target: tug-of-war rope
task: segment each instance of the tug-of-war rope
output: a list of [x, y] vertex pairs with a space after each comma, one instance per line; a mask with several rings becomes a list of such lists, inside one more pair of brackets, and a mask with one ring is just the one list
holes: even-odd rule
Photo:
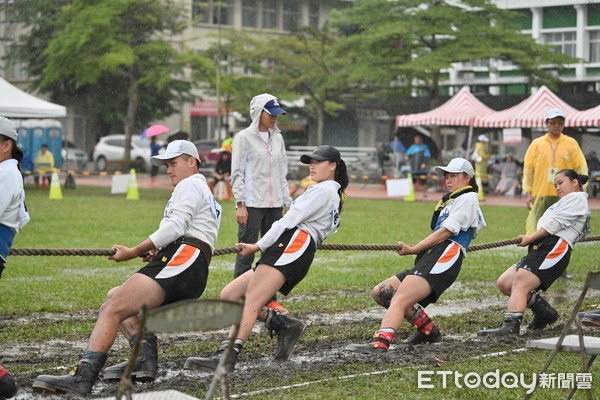
[[[115, 250], [111, 249], [49, 249], [51, 248], [29, 249], [25, 248], [17, 249], [10, 249], [9, 255], [18, 256], [111, 256], [115, 254]], [[394, 244], [327, 244], [320, 245], [319, 250], [330, 250], [343, 251], [347, 250], [370, 251], [397, 251], [401, 249], [401, 246]], [[493, 242], [474, 245], [467, 248], [468, 252], [490, 249], [518, 244], [522, 240], [519, 238], [510, 239]], [[242, 250], [240, 246], [234, 246], [215, 250], [214, 249], [213, 256], [217, 256], [238, 253]], [[600, 241], [600, 235], [586, 237], [578, 242]]]

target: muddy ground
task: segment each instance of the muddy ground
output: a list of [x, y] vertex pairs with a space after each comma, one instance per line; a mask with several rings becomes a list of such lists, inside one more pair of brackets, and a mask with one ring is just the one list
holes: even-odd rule
[[[308, 323], [309, 327], [297, 346], [291, 360], [285, 363], [272, 363], [271, 359], [276, 349], [276, 338], [271, 339], [262, 325], [257, 328], [246, 345], [242, 356], [230, 378], [232, 394], [246, 393], [261, 388], [276, 387], [289, 384], [291, 379], [309, 371], [311, 375], [325, 379], [354, 373], [352, 365], [361, 364], [363, 368], [372, 371], [410, 367], [433, 367], [444, 361], [456, 361], [507, 350], [523, 348], [527, 339], [538, 337], [543, 334], [528, 332], [519, 337], [479, 339], [475, 334], [479, 329], [497, 324], [501, 321], [506, 304], [505, 299], [497, 298], [482, 303], [474, 300], [469, 305], [462, 301], [448, 301], [428, 307], [430, 315], [434, 316], [444, 336], [442, 343], [414, 346], [395, 344], [387, 354], [371, 356], [344, 352], [344, 347], [351, 343], [366, 343], [379, 324], [383, 311], [378, 308], [336, 315], [294, 315]], [[135, 385], [135, 391], [140, 392], [173, 389], [201, 398], [209, 386], [213, 374], [182, 370], [183, 363], [188, 356], [209, 356], [226, 336], [226, 330], [210, 332], [159, 335], [159, 378], [153, 383]], [[80, 341], [67, 341], [51, 337], [44, 343], [19, 343], [3, 347], [3, 364], [13, 371], [21, 388], [15, 399], [71, 399], [80, 397], [69, 395], [42, 395], [31, 391], [32, 381], [40, 374], [62, 375], [67, 373], [85, 348], [87, 336], [83, 333]], [[96, 309], [70, 315], [44, 314], [35, 316], [35, 323], [52, 324], [58, 319], [68, 318], [95, 321]], [[126, 341], [120, 336], [111, 351], [107, 366], [127, 359], [129, 351]], [[114, 396], [118, 384], [108, 384], [99, 380], [92, 392], [92, 398]], [[560, 333], [567, 316], [542, 333], [546, 336]], [[19, 319], [1, 320], [0, 325], [32, 324], [32, 319], [25, 317]], [[399, 335], [400, 340], [412, 334], [413, 328], [404, 323]]]

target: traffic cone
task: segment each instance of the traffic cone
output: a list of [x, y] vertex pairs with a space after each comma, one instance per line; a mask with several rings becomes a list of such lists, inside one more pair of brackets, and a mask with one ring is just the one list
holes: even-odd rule
[[483, 201], [485, 200], [484, 196], [483, 185], [481, 178], [482, 177], [476, 177], [476, 182], [478, 187], [478, 191], [479, 201]]
[[76, 185], [73, 174], [74, 174], [74, 171], [70, 170], [69, 170], [67, 175], [66, 180], [64, 185], [65, 189], [75, 189]]
[[135, 169], [131, 169], [130, 171], [129, 178], [128, 189], [126, 197], [127, 200], [139, 200], [139, 194], [137, 181], [136, 176]]
[[54, 170], [50, 187], [49, 199], [54, 199], [59, 200], [63, 198], [58, 174], [56, 170]]
[[413, 182], [412, 178], [412, 174], [409, 172], [407, 176], [407, 178], [409, 182], [409, 194], [406, 196], [405, 196], [403, 200], [406, 202], [414, 202], [415, 200], [415, 195]]

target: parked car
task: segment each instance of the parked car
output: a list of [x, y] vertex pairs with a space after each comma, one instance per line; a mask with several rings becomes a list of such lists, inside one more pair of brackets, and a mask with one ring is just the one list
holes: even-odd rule
[[63, 164], [69, 167], [74, 166], [79, 169], [83, 167], [88, 160], [88, 156], [86, 152], [81, 149], [76, 147], [72, 142], [67, 140], [63, 140], [61, 153]]
[[[95, 162], [97, 170], [102, 171], [107, 171], [108, 161], [123, 159], [124, 155], [125, 139], [125, 135], [121, 134], [114, 134], [102, 137], [98, 143], [93, 147], [93, 161]], [[150, 139], [143, 139], [137, 136], [132, 137], [131, 159], [135, 160], [137, 172], [144, 172], [150, 170]]]
[[199, 156], [202, 163], [201, 168], [213, 169], [220, 158], [220, 153], [212, 150], [220, 149], [221, 141], [213, 139], [203, 139], [194, 142], [198, 150]]

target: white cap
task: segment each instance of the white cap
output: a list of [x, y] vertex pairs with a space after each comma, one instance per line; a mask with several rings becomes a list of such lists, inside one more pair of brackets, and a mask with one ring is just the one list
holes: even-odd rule
[[439, 175], [443, 175], [444, 172], [451, 173], [465, 173], [473, 177], [475, 173], [473, 167], [469, 161], [463, 158], [453, 158], [447, 166], [435, 166], [435, 172]]
[[489, 138], [486, 136], [482, 134], [478, 136], [478, 141], [487, 142], [489, 141]]
[[0, 117], [0, 134], [8, 137], [16, 141], [18, 137], [18, 135], [14, 125], [12, 121], [9, 119], [5, 117]]
[[556, 117], [560, 117], [564, 118], [566, 117], [565, 113], [561, 110], [557, 108], [552, 108], [554, 109], [551, 109], [546, 113], [545, 120], [556, 118]]
[[200, 162], [198, 151], [194, 144], [186, 140], [176, 140], [170, 143], [169, 143], [164, 153], [151, 158], [152, 165], [156, 166], [160, 166], [166, 163], [166, 160], [169, 160], [175, 158], [184, 154], [191, 156], [195, 158]]

